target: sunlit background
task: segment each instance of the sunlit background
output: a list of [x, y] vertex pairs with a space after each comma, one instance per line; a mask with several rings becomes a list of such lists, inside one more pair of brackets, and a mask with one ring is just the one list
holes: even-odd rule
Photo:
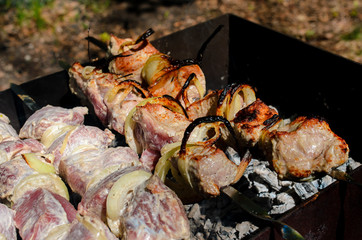
[[[362, 63], [362, 4], [361, 0], [260, 0], [152, 0], [148, 1], [140, 0], [120, 0], [92, 1], [88, 0], [74, 1], [48, 0], [0, 0], [0, 91], [8, 88], [10, 82], [19, 83], [27, 81], [62, 70], [59, 62], [72, 63], [76, 61], [84, 62], [89, 59], [88, 52], [92, 53], [90, 58], [103, 57], [102, 52], [94, 46], [88, 51], [88, 44], [84, 37], [90, 35], [107, 42], [111, 33], [121, 37], [136, 37], [151, 27], [156, 31], [151, 40], [194, 25], [227, 13], [230, 13], [299, 39], [310, 44], [340, 55], [353, 61]], [[240, 29], [241, 34], [247, 34]]]

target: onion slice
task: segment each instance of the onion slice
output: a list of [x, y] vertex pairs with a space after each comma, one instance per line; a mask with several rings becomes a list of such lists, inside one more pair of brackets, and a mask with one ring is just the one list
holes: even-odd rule
[[124, 209], [127, 204], [127, 200], [129, 200], [129, 195], [134, 191], [136, 187], [148, 180], [152, 175], [151, 173], [144, 170], [136, 170], [125, 174], [118, 179], [111, 188], [107, 197], [106, 206], [107, 222], [109, 227], [113, 233], [119, 238], [122, 234], [120, 230], [121, 218], [122, 213]]
[[41, 143], [47, 148], [49, 148], [55, 140], [59, 138], [62, 135], [76, 128], [76, 126], [64, 124], [65, 123], [61, 123], [59, 124], [55, 124], [47, 128], [45, 132], [43, 134], [41, 138]]
[[225, 118], [230, 121], [234, 119], [237, 112], [254, 102], [256, 98], [254, 89], [250, 86], [245, 84], [229, 84], [223, 91], [220, 96], [218, 105], [217, 110], [217, 115]]
[[[54, 155], [50, 154], [43, 155], [39, 155], [34, 153], [26, 153], [22, 155], [25, 160], [29, 166], [35, 170], [40, 173], [56, 173], [56, 171], [52, 163], [54, 159]], [[51, 162], [46, 162], [46, 160], [48, 160]]]
[[71, 228], [71, 223], [67, 223], [69, 224], [64, 224], [54, 227], [45, 238], [45, 240], [56, 240], [64, 238], [68, 232]]
[[15, 186], [13, 194], [10, 200], [14, 203], [24, 194], [28, 191], [33, 190], [39, 188], [44, 188], [65, 198], [69, 201], [69, 195], [68, 190], [66, 186], [59, 176], [55, 174], [51, 173], [35, 173], [23, 179]]
[[138, 107], [143, 106], [154, 99], [155, 98], [147, 98], [136, 105], [128, 114], [126, 118], [125, 123], [124, 129], [126, 142], [130, 148], [136, 152], [137, 154], [141, 154], [142, 150], [141, 146], [138, 144], [134, 136], [134, 133], [135, 123], [133, 119], [133, 116], [137, 108]]
[[150, 86], [154, 84], [157, 80], [160, 77], [170, 70], [172, 65], [169, 58], [170, 57], [165, 54], [160, 53], [156, 54], [153, 54], [153, 55], [149, 57], [144, 66], [141, 73], [142, 78], [147, 82], [148, 86]]

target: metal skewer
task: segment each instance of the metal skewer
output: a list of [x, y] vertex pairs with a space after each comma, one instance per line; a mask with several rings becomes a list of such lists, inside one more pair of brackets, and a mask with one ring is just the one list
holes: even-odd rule
[[350, 175], [345, 172], [341, 171], [337, 169], [332, 169], [331, 172], [328, 173], [332, 178], [349, 183], [354, 184], [360, 187], [362, 187], [362, 183], [355, 181]]
[[35, 102], [35, 100], [28, 95], [19, 85], [12, 83], [11, 82], [10, 87], [11, 89], [22, 101], [30, 110], [34, 112], [40, 109], [39, 105]]
[[280, 228], [280, 231], [283, 238], [289, 240], [301, 240], [305, 238], [297, 231], [291, 227], [284, 223], [278, 220], [273, 219], [267, 212], [266, 210], [261, 207], [245, 196], [233, 187], [232, 186], [228, 186], [220, 190], [228, 196], [237, 204], [244, 210], [253, 216], [259, 219], [270, 222], [274, 224]]

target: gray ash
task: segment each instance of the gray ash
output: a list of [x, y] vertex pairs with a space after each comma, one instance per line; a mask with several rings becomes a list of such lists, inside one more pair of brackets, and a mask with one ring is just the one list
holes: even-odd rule
[[[269, 163], [264, 161], [253, 159], [250, 163], [241, 179], [234, 187], [264, 208], [275, 218], [288, 211], [305, 200], [311, 197], [334, 182], [335, 180], [329, 176], [325, 176], [321, 178], [308, 182], [296, 182], [283, 180], [279, 180], [276, 173], [269, 168]], [[223, 239], [246, 239], [253, 235], [257, 230], [262, 228], [266, 223], [252, 217], [235, 204], [226, 196], [222, 194], [216, 198], [206, 199], [198, 203], [185, 205], [185, 208], [189, 219], [192, 233], [191, 239], [195, 240], [208, 239], [218, 240]], [[350, 158], [347, 162], [337, 169], [348, 172], [362, 165]]]

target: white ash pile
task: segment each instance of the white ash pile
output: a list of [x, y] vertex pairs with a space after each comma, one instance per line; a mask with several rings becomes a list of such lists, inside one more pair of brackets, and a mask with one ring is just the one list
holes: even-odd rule
[[225, 195], [218, 196], [220, 197], [210, 199], [206, 199], [199, 203], [191, 204], [185, 206], [191, 227], [191, 231], [193, 235], [191, 239], [195, 240], [208, 239], [241, 239], [258, 229], [259, 228], [248, 220], [248, 215], [236, 205]]
[[[265, 161], [260, 161], [254, 158], [250, 163], [245, 172], [242, 179], [234, 186], [245, 195], [252, 199], [269, 212], [272, 216], [277, 216], [284, 213], [300, 203], [304, 200], [311, 197], [321, 190], [325, 188], [336, 180], [327, 175], [321, 178], [307, 182], [299, 182], [279, 180], [276, 173], [269, 168], [269, 163]], [[193, 204], [185, 205], [193, 235], [191, 239], [213, 239], [217, 240], [222, 239], [242, 239], [259, 229], [255, 219], [251, 217], [238, 206], [231, 201], [228, 197], [223, 195], [213, 199], [205, 199], [199, 203]], [[341, 165], [338, 169], [347, 173], [362, 165], [350, 158], [345, 164]]]

